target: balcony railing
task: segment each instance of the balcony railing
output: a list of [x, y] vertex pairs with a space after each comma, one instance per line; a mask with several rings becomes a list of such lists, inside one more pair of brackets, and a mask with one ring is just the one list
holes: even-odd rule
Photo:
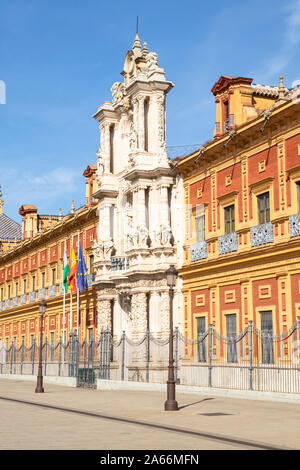
[[300, 236], [300, 214], [294, 214], [296, 215], [291, 215], [289, 218], [289, 225], [290, 237]]
[[38, 295], [38, 299], [41, 300], [45, 299], [46, 297], [46, 290], [45, 288], [41, 288], [40, 290], [39, 288]]
[[2, 311], [4, 306], [4, 305], [3, 301], [0, 301], [0, 311]]
[[6, 299], [8, 300], [5, 300], [5, 309], [11, 308], [10, 307], [10, 299]]
[[56, 291], [57, 291], [56, 287], [58, 286], [55, 285], [53, 285], [49, 287], [48, 290], [48, 297], [52, 297], [56, 296]]
[[250, 228], [251, 232], [251, 245], [252, 247], [269, 243], [274, 241], [273, 230], [273, 226], [272, 222], [267, 222]]
[[201, 241], [203, 242], [198, 242], [190, 245], [190, 257], [191, 261], [196, 261], [198, 260], [207, 258], [207, 245], [206, 241]]
[[231, 252], [237, 251], [238, 249], [238, 243], [237, 234], [236, 232], [232, 232], [219, 237], [218, 238], [218, 248], [219, 254], [225, 254]]
[[88, 274], [85, 276], [88, 288], [89, 287], [91, 286], [93, 281], [94, 281], [94, 273], [89, 273], [91, 274]]
[[19, 302], [19, 298], [20, 297], [16, 296], [14, 297], [13, 297], [12, 301], [12, 305], [13, 307], [18, 306]]
[[37, 292], [33, 291], [29, 293], [29, 302], [35, 302], [36, 300], [36, 293]]
[[26, 294], [22, 294], [20, 297], [20, 303], [21, 305], [26, 304], [27, 300], [27, 296]]
[[111, 257], [111, 271], [126, 270], [129, 268], [129, 258], [125, 257]]

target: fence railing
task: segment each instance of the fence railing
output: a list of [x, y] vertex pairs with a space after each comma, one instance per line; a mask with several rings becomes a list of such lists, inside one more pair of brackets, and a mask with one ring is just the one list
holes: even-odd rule
[[[186, 338], [175, 327], [174, 334], [174, 361], [176, 382], [183, 385], [292, 393], [300, 393], [300, 320], [288, 330], [279, 335], [274, 335], [269, 331], [265, 331], [255, 327], [251, 321], [240, 335], [224, 337], [211, 326], [195, 339]], [[133, 340], [123, 332], [119, 338], [113, 337], [109, 331], [101, 331], [98, 342], [92, 341], [79, 342], [76, 335], [71, 335], [66, 345], [60, 339], [56, 345], [50, 343], [46, 340], [42, 347], [43, 375], [76, 377], [78, 385], [94, 385], [96, 378], [103, 379], [163, 383], [167, 381], [169, 355], [169, 337], [163, 338], [148, 331], [139, 339]], [[39, 347], [34, 341], [29, 348], [22, 344], [19, 348], [13, 343], [8, 347], [0, 346], [0, 374], [36, 375], [38, 367]]]

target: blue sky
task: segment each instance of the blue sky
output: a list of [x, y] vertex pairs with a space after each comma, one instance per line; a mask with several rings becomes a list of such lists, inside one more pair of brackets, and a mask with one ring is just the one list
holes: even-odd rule
[[203, 143], [212, 137], [215, 115], [215, 102], [210, 90], [220, 75], [249, 76], [257, 83], [274, 85], [279, 83], [279, 75], [283, 74], [285, 86], [291, 87], [293, 82], [300, 79], [300, 0], [218, 1], [213, 2], [190, 0], [184, 2], [165, 0], [123, 2], [119, 0], [112, 2], [100, 0], [0, 0], [0, 79], [6, 84], [6, 104], [0, 104], [0, 175], [6, 214], [20, 222], [18, 210], [22, 204], [35, 204], [41, 214], [57, 214], [61, 206], [64, 214], [68, 212], [73, 198], [77, 208], [85, 202], [85, 180], [82, 174], [87, 165], [96, 163], [96, 153], [99, 143], [99, 129], [92, 115], [103, 101], [111, 100], [110, 88], [114, 82], [123, 79], [120, 75], [127, 50], [131, 48], [135, 34], [136, 16], [139, 15], [139, 34], [142, 42], [146, 40], [149, 50], [157, 52], [159, 65], [165, 69], [167, 79], [175, 84], [167, 99], [167, 146], [177, 146]]

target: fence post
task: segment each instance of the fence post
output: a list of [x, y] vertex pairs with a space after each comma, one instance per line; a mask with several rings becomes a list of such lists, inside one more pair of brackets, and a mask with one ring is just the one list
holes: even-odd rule
[[124, 381], [125, 379], [125, 339], [125, 332], [123, 329], [122, 340], [122, 356], [121, 373], [121, 380]]
[[45, 361], [44, 368], [44, 374], [46, 377], [47, 373], [46, 375], [47, 369], [47, 339], [46, 337], [45, 346], [45, 359], [44, 363]]
[[61, 336], [59, 339], [59, 365], [58, 374], [60, 377], [61, 373], [61, 360], [62, 356], [61, 352], [62, 354], [61, 343]]
[[298, 339], [300, 342], [300, 316], [297, 316], [297, 323], [298, 335]]
[[252, 390], [253, 390], [253, 321], [251, 320], [249, 320], [249, 346], [250, 358], [249, 377], [249, 389]]
[[33, 337], [32, 346], [32, 357], [31, 355], [32, 359], [32, 375], [34, 375], [34, 370], [35, 354], [35, 340]]
[[178, 327], [179, 326], [175, 327], [175, 357], [174, 372], [175, 378], [174, 376], [175, 383], [177, 383], [178, 377], [178, 351], [179, 335], [179, 331]]
[[211, 323], [209, 326], [209, 371], [208, 386], [211, 387], [212, 387], [212, 338], [213, 328]]
[[146, 334], [146, 381], [148, 384], [149, 380], [149, 371], [150, 353], [150, 334], [149, 329], [147, 329]]
[[99, 335], [99, 367], [98, 378], [101, 379], [103, 378], [103, 331], [102, 329]]
[[12, 370], [13, 356], [14, 347], [14, 343], [12, 340], [11, 349], [11, 363], [10, 370], [10, 374], [12, 374]]

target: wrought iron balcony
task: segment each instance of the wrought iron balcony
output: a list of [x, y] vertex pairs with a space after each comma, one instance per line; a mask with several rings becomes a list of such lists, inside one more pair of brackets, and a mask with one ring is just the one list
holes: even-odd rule
[[4, 306], [3, 301], [0, 301], [0, 311], [2, 311]]
[[129, 268], [129, 258], [125, 257], [111, 257], [111, 271], [126, 270]]
[[91, 286], [93, 281], [94, 281], [94, 273], [92, 273], [85, 275], [85, 276], [88, 288], [89, 287]]
[[5, 300], [5, 309], [11, 308], [10, 307], [10, 299], [6, 299], [8, 300]]
[[238, 249], [238, 243], [237, 234], [236, 232], [232, 232], [219, 237], [218, 238], [218, 250], [219, 254], [225, 254], [231, 252], [237, 251]]
[[252, 247], [269, 243], [274, 241], [273, 230], [273, 226], [272, 222], [267, 222], [262, 224], [261, 224], [254, 227], [251, 227], [250, 232], [251, 230], [251, 245]]
[[37, 292], [33, 291], [29, 293], [29, 302], [35, 302], [36, 300], [36, 293]]
[[41, 288], [40, 290], [39, 288], [38, 295], [38, 300], [42, 300], [46, 298], [46, 290], [45, 288]]
[[59, 294], [63, 294], [65, 292], [64, 285], [63, 283], [60, 283], [59, 288]]
[[191, 261], [196, 261], [198, 260], [207, 258], [207, 245], [206, 241], [201, 241], [203, 242], [198, 242], [190, 245], [190, 257]]
[[22, 294], [20, 297], [20, 303], [21, 305], [26, 304], [27, 300], [27, 296], [26, 294]]
[[296, 215], [291, 215], [289, 218], [289, 225], [290, 237], [300, 236], [300, 214], [294, 214]]
[[16, 296], [14, 297], [13, 297], [12, 301], [12, 305], [13, 307], [18, 306], [19, 302], [19, 298], [20, 297]]
[[48, 290], [48, 297], [55, 297], [56, 295], [56, 290], [57, 292], [56, 285], [53, 285], [49, 287]]

